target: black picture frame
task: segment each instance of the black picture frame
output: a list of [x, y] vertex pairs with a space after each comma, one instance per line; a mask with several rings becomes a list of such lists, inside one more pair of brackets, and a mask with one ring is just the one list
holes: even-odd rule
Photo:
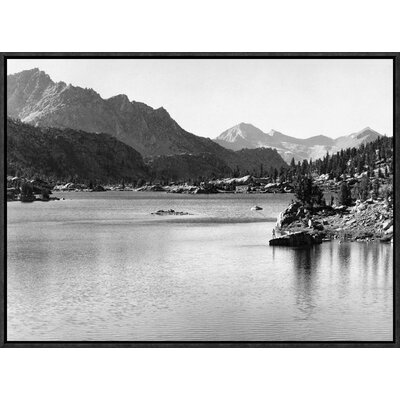
[[[184, 52], [160, 53], [154, 52], [116, 53], [54, 53], [50, 52], [36, 53], [11, 52], [9, 53], [0, 53], [1, 58], [0, 67], [0, 78], [2, 94], [0, 98], [0, 115], [3, 122], [1, 126], [0, 144], [3, 157], [0, 182], [2, 195], [1, 200], [0, 215], [2, 226], [0, 246], [2, 256], [0, 267], [0, 346], [9, 348], [30, 347], [123, 347], [191, 347], [195, 348], [238, 347], [301, 347], [305, 348], [316, 347], [370, 347], [387, 348], [400, 347], [400, 321], [398, 313], [400, 309], [400, 297], [398, 293], [400, 274], [396, 269], [396, 260], [400, 260], [398, 241], [398, 233], [396, 228], [399, 224], [399, 213], [397, 212], [399, 195], [400, 164], [395, 160], [399, 152], [399, 141], [395, 138], [399, 127], [400, 59], [400, 53], [376, 52], [377, 53], [365, 52], [310, 53], [260, 52], [254, 53], [206, 52], [198, 53]], [[281, 341], [277, 342], [237, 341], [126, 341], [25, 341], [7, 341], [7, 257], [6, 250], [7, 232], [6, 228], [7, 208], [5, 195], [6, 181], [6, 94], [7, 60], [16, 58], [33, 59], [60, 59], [64, 58], [73, 59], [131, 59], [135, 58], [152, 59], [216, 59], [220, 58], [229, 59], [362, 59], [393, 59], [393, 132], [395, 156], [394, 161], [394, 221], [393, 288], [393, 341], [389, 342], [373, 341]]]

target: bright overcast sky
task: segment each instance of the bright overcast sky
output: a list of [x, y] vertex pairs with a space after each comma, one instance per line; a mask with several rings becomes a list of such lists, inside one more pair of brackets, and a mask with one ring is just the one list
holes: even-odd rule
[[241, 122], [251, 123], [266, 132], [273, 129], [289, 135], [303, 138], [320, 134], [335, 137], [356, 132], [368, 126], [383, 134], [393, 135], [393, 81], [392, 60], [342, 60], [338, 59], [312, 60], [279, 59], [273, 60], [232, 59], [186, 60], [182, 59], [172, 60], [118, 60], [114, 59], [102, 60], [7, 60], [7, 74], [37, 67], [49, 74], [54, 81], [62, 81], [78, 86], [92, 88], [105, 98], [124, 93], [132, 100], [143, 102], [155, 108], [164, 107], [183, 128], [197, 135], [214, 138], [227, 129]]

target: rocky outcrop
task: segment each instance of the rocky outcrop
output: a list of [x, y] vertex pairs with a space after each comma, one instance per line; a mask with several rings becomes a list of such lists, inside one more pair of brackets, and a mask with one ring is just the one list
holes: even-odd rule
[[385, 241], [390, 241], [393, 236], [393, 208], [390, 200], [377, 199], [377, 200], [370, 199], [366, 201], [357, 201], [353, 207], [340, 206], [334, 207], [328, 206], [310, 209], [306, 208], [299, 202], [295, 202], [291, 204], [282, 212], [278, 216], [276, 225], [278, 232], [291, 233], [301, 231], [307, 228], [310, 233], [318, 233], [325, 238], [347, 240], [351, 240], [363, 241], [381, 239]]
[[162, 186], [157, 184], [155, 185], [145, 185], [135, 190], [138, 191], [142, 191], [159, 192], [164, 192], [165, 190], [166, 189]]
[[166, 187], [166, 189], [168, 193], [186, 194], [215, 194], [219, 193], [218, 189], [212, 185], [202, 184], [198, 186], [196, 185], [188, 185], [184, 184], [186, 185], [173, 185]]
[[322, 243], [322, 235], [316, 233], [312, 233], [304, 231], [299, 231], [301, 232], [296, 232], [281, 236], [270, 240], [269, 243], [272, 246], [281, 246], [298, 247], [309, 246]]
[[304, 213], [302, 206], [300, 202], [293, 202], [283, 211], [279, 214], [277, 220], [276, 225], [278, 229], [282, 229], [284, 226], [288, 225], [294, 221], [299, 219]]

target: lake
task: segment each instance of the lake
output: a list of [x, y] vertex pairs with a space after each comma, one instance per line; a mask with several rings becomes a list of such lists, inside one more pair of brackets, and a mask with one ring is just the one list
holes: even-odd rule
[[[122, 341], [393, 341], [393, 248], [391, 244], [329, 241], [306, 250], [268, 246], [278, 213], [286, 207], [292, 198], [289, 194], [253, 194], [185, 195], [161, 193], [126, 192], [78, 193], [55, 193], [65, 201], [24, 203], [16, 202], [7, 203], [7, 341], [79, 341], [83, 340]], [[182, 216], [159, 216], [150, 214], [161, 209], [172, 209], [193, 214]], [[262, 206], [262, 211], [250, 211], [253, 205]]]

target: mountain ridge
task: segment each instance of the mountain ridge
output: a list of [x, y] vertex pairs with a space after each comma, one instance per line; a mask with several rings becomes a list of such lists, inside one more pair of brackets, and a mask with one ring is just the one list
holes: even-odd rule
[[288, 166], [279, 155], [270, 148], [262, 152], [235, 152], [224, 148], [208, 138], [199, 137], [184, 130], [170, 115], [166, 109], [162, 107], [155, 109], [141, 102], [132, 101], [123, 93], [104, 99], [94, 90], [60, 82], [56, 83], [43, 71], [35, 69], [7, 76], [7, 97], [8, 115], [21, 121], [40, 128], [50, 127], [58, 129], [69, 129], [98, 134], [108, 134], [137, 151], [142, 155], [147, 164], [155, 157], [166, 156], [153, 163], [159, 171], [173, 171], [173, 175], [183, 179], [188, 175], [183, 171], [179, 171], [179, 166], [183, 166], [194, 173], [198, 174], [199, 169], [196, 163], [200, 162], [206, 172], [213, 175], [224, 173], [231, 174], [239, 169], [245, 171], [262, 168], [268, 171], [272, 166], [278, 169]]
[[361, 144], [370, 142], [383, 135], [375, 131], [368, 126], [360, 131], [334, 139], [324, 135], [317, 135], [303, 139], [289, 136], [273, 129], [267, 133], [249, 123], [240, 123], [221, 133], [214, 141], [220, 145], [235, 151], [245, 148], [249, 148], [254, 149], [260, 147], [266, 147], [275, 148], [285, 161], [289, 163], [293, 157], [296, 162], [305, 159], [314, 159], [322, 157], [327, 152], [334, 152], [351, 147], [359, 147]]
[[199, 137], [182, 129], [163, 107], [155, 109], [143, 103], [129, 100], [126, 95], [116, 95], [104, 100], [94, 89], [83, 88], [62, 82], [54, 83], [45, 72], [38, 69], [34, 69], [7, 76], [7, 113], [10, 117], [17, 118], [24, 122], [37, 126], [75, 129], [96, 133], [108, 133], [137, 150], [145, 157], [186, 153], [218, 152], [223, 150], [210, 139]]

